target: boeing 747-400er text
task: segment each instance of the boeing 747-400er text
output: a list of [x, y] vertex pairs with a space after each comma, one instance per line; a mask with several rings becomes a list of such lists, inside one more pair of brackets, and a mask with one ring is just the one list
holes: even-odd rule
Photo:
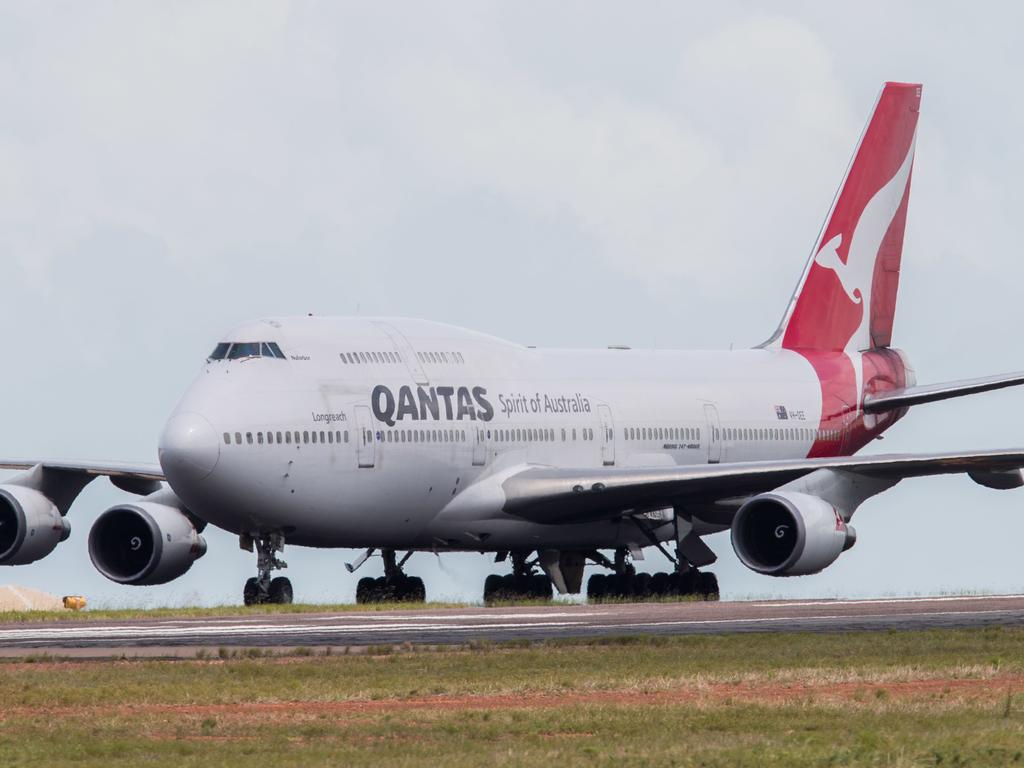
[[[159, 466], [87, 461], [3, 460], [0, 467], [24, 470], [0, 486], [0, 563], [18, 565], [42, 559], [69, 535], [66, 513], [80, 490], [98, 474], [143, 499], [113, 506], [98, 517], [87, 538], [94, 567], [114, 582], [133, 585], [163, 584], [184, 574], [207, 549], [201, 531], [210, 524], [238, 535], [242, 546], [257, 553], [257, 575], [244, 584], [245, 603], [292, 601], [289, 580], [272, 576], [284, 545], [365, 549], [350, 572], [379, 550], [386, 575], [358, 582], [358, 601], [425, 599], [424, 583], [402, 572], [411, 552], [475, 551], [511, 561], [511, 575], [487, 577], [485, 600], [581, 592], [586, 561], [611, 570], [588, 580], [590, 596], [718, 594], [715, 575], [700, 570], [717, 559], [703, 537], [728, 530], [738, 559], [756, 572], [776, 576], [813, 574], [829, 566], [856, 541], [850, 519], [861, 502], [908, 477], [963, 472], [982, 485], [1005, 490], [1023, 485], [1024, 451], [854, 456], [918, 404], [1024, 383], [1023, 373], [918, 387], [911, 363], [891, 341], [921, 93], [919, 84], [885, 84], [778, 331], [756, 349], [722, 352], [537, 349], [434, 322], [392, 318], [291, 317], [250, 322], [227, 335], [215, 348], [166, 424], [159, 442]], [[632, 565], [646, 547], [658, 547], [675, 565], [666, 574], [636, 574]]]

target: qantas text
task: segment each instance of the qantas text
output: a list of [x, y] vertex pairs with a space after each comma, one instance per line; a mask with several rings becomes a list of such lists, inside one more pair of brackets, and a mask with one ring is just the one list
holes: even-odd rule
[[404, 419], [415, 420], [439, 419], [492, 421], [494, 414], [493, 407], [486, 397], [488, 391], [482, 387], [453, 387], [449, 386], [427, 387], [418, 386], [414, 393], [411, 387], [403, 385], [398, 390], [397, 398], [388, 386], [378, 385], [371, 392], [371, 404], [375, 417], [389, 426]]

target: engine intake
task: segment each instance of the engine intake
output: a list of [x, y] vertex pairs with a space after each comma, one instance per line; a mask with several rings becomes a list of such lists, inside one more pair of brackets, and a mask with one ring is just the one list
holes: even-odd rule
[[70, 534], [70, 525], [61, 515], [55, 504], [39, 491], [23, 486], [6, 484], [0, 486], [0, 565], [20, 565], [32, 563], [50, 554], [59, 543], [67, 539]]
[[814, 574], [832, 564], [844, 550], [851, 548], [856, 540], [856, 533], [835, 507], [818, 497], [798, 492], [778, 491], [758, 495], [748, 500], [735, 515], [732, 526], [732, 545], [743, 565], [759, 573], [776, 576], [792, 576]]
[[141, 501], [137, 503], [114, 506], [101, 514], [90, 530], [88, 547], [91, 560], [100, 573], [114, 582], [131, 585], [154, 585], [166, 583], [183, 575], [206, 551], [206, 543], [189, 517], [180, 508], [161, 503]]

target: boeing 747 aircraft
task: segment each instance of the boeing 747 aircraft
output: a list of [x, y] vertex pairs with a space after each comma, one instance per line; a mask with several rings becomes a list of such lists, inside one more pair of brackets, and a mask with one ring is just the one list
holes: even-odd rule
[[[87, 536], [92, 563], [105, 577], [124, 585], [158, 585], [182, 576], [207, 550], [202, 531], [209, 524], [238, 535], [241, 546], [257, 553], [257, 574], [244, 584], [244, 603], [292, 601], [289, 579], [274, 576], [284, 545], [365, 549], [349, 571], [379, 552], [386, 575], [358, 582], [358, 601], [425, 599], [424, 583], [403, 573], [403, 563], [414, 552], [474, 551], [511, 563], [511, 574], [486, 579], [485, 600], [581, 592], [587, 562], [609, 570], [588, 579], [590, 597], [699, 594], [717, 597], [717, 580], [703, 569], [717, 559], [703, 538], [727, 530], [738, 558], [756, 572], [773, 576], [811, 575], [831, 565], [856, 539], [850, 519], [861, 502], [909, 477], [959, 472], [988, 487], [1006, 489], [1023, 485], [1024, 450], [855, 457], [855, 453], [895, 424], [911, 406], [1022, 383], [1024, 373], [918, 387], [909, 357], [891, 344], [922, 86], [886, 83], [778, 330], [758, 348], [726, 352], [538, 349], [435, 322], [393, 318], [281, 317], [244, 324], [218, 342], [159, 438], [159, 466], [92, 461], [2, 460], [0, 466], [22, 471], [0, 486], [0, 564], [19, 565], [45, 557], [70, 535], [66, 514], [80, 490], [99, 474], [142, 498], [103, 511]], [[649, 546], [662, 550], [674, 567], [657, 575], [636, 574], [632, 563]]]

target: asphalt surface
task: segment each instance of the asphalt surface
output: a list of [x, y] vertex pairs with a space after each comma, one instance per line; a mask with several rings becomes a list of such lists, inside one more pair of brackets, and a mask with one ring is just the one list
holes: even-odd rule
[[241, 647], [341, 647], [411, 643], [438, 645], [467, 643], [476, 640], [497, 641], [635, 635], [672, 635], [796, 631], [835, 632], [906, 629], [981, 627], [987, 625], [1024, 626], [1024, 595], [847, 600], [571, 605], [532, 606], [519, 608], [453, 608], [372, 612], [313, 613], [161, 619], [53, 621], [34, 623], [0, 623], [0, 656], [16, 656], [37, 652], [76, 656], [139, 655], [194, 655], [198, 648]]

